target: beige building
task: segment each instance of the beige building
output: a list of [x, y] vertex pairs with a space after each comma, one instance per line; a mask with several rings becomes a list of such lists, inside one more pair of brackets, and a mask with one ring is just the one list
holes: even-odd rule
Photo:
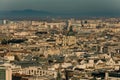
[[4, 66], [0, 66], [0, 80], [12, 80], [12, 71], [10, 67]]

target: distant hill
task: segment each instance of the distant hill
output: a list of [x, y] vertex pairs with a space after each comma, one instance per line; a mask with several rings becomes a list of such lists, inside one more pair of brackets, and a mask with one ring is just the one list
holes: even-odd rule
[[0, 11], [0, 17], [16, 17], [23, 16], [27, 17], [34, 16], [51, 16], [52, 14], [52, 13], [45, 11], [41, 11], [40, 9], [40, 11], [29, 9], [25, 9], [27, 10], [20, 10], [6, 11]]
[[20, 20], [26, 19], [28, 20], [32, 19], [30, 20], [36, 19], [34, 20], [38, 19], [39, 20], [41, 18], [47, 18], [48, 19], [50, 17], [55, 17], [70, 18], [80, 18], [78, 17], [82, 18], [95, 17], [105, 17], [103, 16], [108, 17], [119, 17], [120, 15], [118, 13], [112, 12], [103, 12], [105, 13], [97, 12], [91, 12], [89, 13], [85, 12], [87, 13], [82, 12], [74, 13], [68, 13], [70, 12], [66, 13], [62, 12], [60, 13], [56, 13], [58, 12], [54, 13], [48, 11], [40, 10], [24, 9], [26, 10], [20, 10], [6, 11], [0, 11], [0, 19], [10, 19], [14, 20], [19, 19], [17, 20], [21, 19]]

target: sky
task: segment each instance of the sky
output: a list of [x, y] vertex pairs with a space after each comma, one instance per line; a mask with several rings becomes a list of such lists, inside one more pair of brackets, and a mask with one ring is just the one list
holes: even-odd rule
[[28, 9], [41, 10], [57, 13], [90, 13], [88, 14], [92, 13], [96, 13], [107, 14], [107, 13], [114, 14], [119, 14], [120, 12], [120, 0], [0, 0], [0, 11], [3, 10], [1, 11], [6, 10], [21, 10]]

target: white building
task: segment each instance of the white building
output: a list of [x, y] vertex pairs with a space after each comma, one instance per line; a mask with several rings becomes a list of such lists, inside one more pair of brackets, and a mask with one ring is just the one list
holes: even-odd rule
[[22, 72], [23, 74], [28, 75], [40, 77], [44, 76], [49, 77], [50, 76], [56, 78], [57, 76], [57, 72], [52, 70], [44, 70], [40, 68], [42, 67], [27, 67], [29, 68], [24, 68]]

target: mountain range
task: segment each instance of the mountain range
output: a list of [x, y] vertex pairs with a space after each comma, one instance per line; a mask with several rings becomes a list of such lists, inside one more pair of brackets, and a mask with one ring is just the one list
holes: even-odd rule
[[41, 10], [34, 10], [30, 9], [26, 9], [24, 10], [20, 10], [6, 11], [0, 11], [0, 19], [9, 18], [21, 18], [19, 17], [27, 18], [31, 17], [30, 18], [32, 17], [33, 18], [44, 17], [49, 17], [47, 16], [52, 17], [71, 17], [69, 18], [74, 17], [82, 17], [86, 16], [84, 17], [91, 16], [98, 16], [96, 17], [100, 16], [98, 17], [103, 16], [101, 17], [106, 16], [111, 16], [109, 17], [116, 15], [114, 16], [119, 16], [119, 14], [109, 12], [105, 13], [99, 13], [101, 12], [94, 13], [96, 12], [92, 13], [94, 12], [90, 13], [81, 13], [83, 12], [79, 13], [61, 13], [63, 12], [59, 13], [55, 13], [47, 11]]
[[25, 9], [27, 10], [20, 10], [6, 11], [0, 11], [0, 16], [41, 16], [52, 15], [52, 13], [45, 11], [40, 10], [40, 11], [29, 9]]

